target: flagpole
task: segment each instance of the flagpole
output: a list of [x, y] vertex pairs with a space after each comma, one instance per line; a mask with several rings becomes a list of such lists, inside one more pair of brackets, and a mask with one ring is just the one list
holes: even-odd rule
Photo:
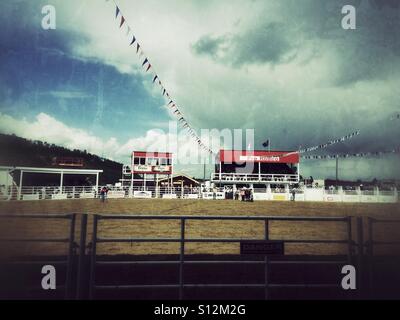
[[339, 159], [337, 155], [336, 158], [336, 187], [338, 183], [338, 168], [339, 170], [338, 165], [338, 159]]

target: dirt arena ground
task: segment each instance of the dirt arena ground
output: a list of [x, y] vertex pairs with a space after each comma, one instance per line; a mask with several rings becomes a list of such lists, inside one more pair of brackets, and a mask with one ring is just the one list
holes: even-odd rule
[[[317, 202], [280, 202], [262, 201], [246, 203], [229, 200], [222, 201], [208, 200], [124, 199], [109, 199], [105, 204], [95, 199], [81, 200], [69, 200], [5, 202], [0, 202], [0, 215], [18, 213], [27, 214], [38, 213], [77, 213], [76, 239], [79, 238], [80, 215], [84, 213], [89, 214], [88, 242], [91, 238], [92, 222], [91, 215], [95, 213], [151, 215], [182, 215], [277, 216], [367, 216], [386, 219], [400, 219], [400, 204], [325, 203]], [[180, 221], [168, 220], [114, 220], [110, 221], [101, 221], [99, 227], [99, 237], [147, 237], [178, 238], [180, 231]], [[200, 238], [204, 237], [219, 238], [264, 239], [264, 225], [262, 221], [213, 221], [188, 221], [186, 227], [186, 238]], [[270, 239], [346, 239], [346, 225], [341, 222], [289, 222], [271, 221], [270, 226]], [[68, 237], [68, 222], [56, 220], [8, 219], [2, 218], [0, 222], [0, 238], [30, 237]], [[98, 254], [175, 254], [179, 252], [179, 243], [129, 243], [123, 244], [111, 243], [98, 245]], [[64, 244], [24, 243], [13, 243], [1, 248], [2, 255], [27, 254], [33, 255], [58, 254], [66, 251]], [[186, 254], [239, 254], [239, 243], [188, 243], [185, 248]], [[346, 252], [346, 246], [339, 244], [308, 245], [304, 244], [288, 244], [285, 249], [287, 254], [340, 254]], [[400, 240], [400, 224], [384, 224], [375, 230], [373, 238], [381, 240]], [[364, 225], [364, 231], [366, 235], [368, 226]], [[357, 234], [353, 229], [353, 239]]]

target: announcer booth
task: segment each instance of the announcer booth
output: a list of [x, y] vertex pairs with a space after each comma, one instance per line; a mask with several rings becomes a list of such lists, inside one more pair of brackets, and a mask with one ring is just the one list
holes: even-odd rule
[[254, 185], [262, 185], [268, 188], [272, 185], [290, 185], [299, 183], [299, 165], [300, 159], [298, 151], [275, 151], [253, 150], [249, 151], [245, 150], [220, 150], [217, 156], [216, 163], [215, 173], [212, 174], [212, 181], [222, 186], [231, 185], [235, 187], [238, 185], [249, 185], [252, 189]]
[[[168, 178], [168, 180], [172, 179], [173, 173], [173, 154], [166, 152], [155, 152], [133, 151], [131, 158], [131, 171], [132, 175], [131, 187], [134, 183], [134, 176], [140, 178], [135, 180], [141, 181], [144, 188], [145, 188], [147, 184], [151, 186], [157, 186], [159, 178]], [[171, 183], [172, 186], [172, 180]]]

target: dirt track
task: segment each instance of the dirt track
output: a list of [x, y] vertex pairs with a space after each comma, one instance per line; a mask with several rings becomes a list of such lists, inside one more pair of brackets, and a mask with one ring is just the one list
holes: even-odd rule
[[[264, 201], [245, 203], [228, 200], [224, 201], [204, 200], [170, 200], [154, 199], [150, 200], [132, 199], [110, 199], [104, 204], [97, 200], [84, 200], [33, 201], [21, 202], [0, 202], [0, 214], [13, 213], [106, 213], [168, 215], [263, 215], [267, 216], [282, 215], [313, 216], [369, 216], [379, 218], [400, 218], [400, 204], [323, 203], [317, 202], [274, 202]], [[179, 237], [179, 221], [170, 220], [166, 221], [157, 220], [147, 221], [102, 221], [99, 227], [99, 235], [109, 237]], [[346, 227], [344, 223], [310, 222], [274, 222], [270, 222], [270, 239], [346, 239]], [[262, 239], [264, 235], [264, 226], [263, 222], [201, 221], [188, 221], [186, 229], [186, 237], [257, 238]], [[68, 236], [68, 227], [66, 222], [51, 220], [24, 220], [24, 222], [7, 219], [0, 224], [0, 233], [7, 237], [64, 237]], [[97, 252], [109, 254], [128, 253], [134, 254], [179, 253], [179, 244], [163, 243], [119, 244], [101, 244]], [[324, 245], [293, 245], [286, 246], [287, 254], [325, 254], [344, 253], [346, 249], [343, 245], [336, 244]], [[19, 244], [13, 243], [12, 247], [3, 248], [10, 254], [22, 253], [39, 254], [55, 254], [65, 250], [65, 246], [50, 244]], [[188, 243], [185, 249], [185, 253], [212, 253], [219, 254], [240, 252], [238, 244], [206, 243]], [[374, 234], [376, 239], [393, 239], [399, 237], [399, 225], [386, 225], [381, 226]], [[79, 237], [80, 214], [78, 215], [76, 237]], [[90, 240], [92, 226], [90, 218], [88, 239]]]

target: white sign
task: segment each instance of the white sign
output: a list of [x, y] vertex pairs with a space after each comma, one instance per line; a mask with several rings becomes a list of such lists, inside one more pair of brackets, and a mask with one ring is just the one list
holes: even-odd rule
[[177, 197], [177, 195], [175, 194], [164, 194], [163, 193], [162, 198], [167, 199], [176, 199]]
[[134, 165], [133, 167], [133, 171], [140, 172], [151, 172], [152, 170], [152, 166], [148, 165]]
[[225, 199], [225, 192], [216, 192], [215, 195], [216, 193], [216, 198], [217, 200], [221, 200]]
[[203, 199], [213, 199], [214, 197], [214, 196], [213, 192], [203, 192], [202, 195]]
[[280, 162], [280, 157], [278, 156], [245, 156], [241, 155], [240, 158], [241, 161], [265, 161], [276, 162]]
[[79, 194], [79, 198], [85, 199], [94, 198], [95, 198], [95, 194], [92, 192], [88, 192], [86, 193], [81, 193]]
[[154, 172], [169, 172], [171, 171], [171, 167], [169, 166], [164, 166], [160, 165], [158, 166], [154, 166], [153, 169]]
[[22, 200], [39, 200], [39, 194], [32, 194], [26, 195], [28, 194], [24, 194], [23, 196], [22, 194]]
[[198, 199], [199, 197], [200, 196], [196, 193], [197, 194], [187, 194], [184, 196], [188, 199]]
[[50, 197], [52, 198], [50, 199], [57, 200], [67, 199], [67, 195], [66, 193], [64, 194], [54, 194]]
[[269, 200], [270, 198], [269, 194], [265, 193], [253, 193], [253, 199], [256, 200]]
[[107, 194], [107, 198], [125, 198], [125, 191], [109, 191]]
[[133, 196], [133, 197], [138, 198], [152, 198], [152, 192], [150, 191], [134, 191]]
[[214, 192], [216, 193], [210, 192], [204, 192], [202, 193], [203, 199], [213, 200], [212, 199], [222, 200], [225, 199], [225, 192]]

